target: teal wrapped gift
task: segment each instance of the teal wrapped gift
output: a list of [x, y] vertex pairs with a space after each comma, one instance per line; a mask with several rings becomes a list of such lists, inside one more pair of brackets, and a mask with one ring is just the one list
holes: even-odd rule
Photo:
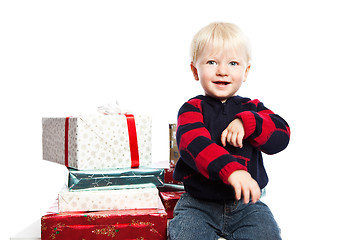
[[145, 184], [151, 183], [158, 187], [162, 187], [164, 182], [164, 169], [150, 168], [138, 168], [134, 169], [128, 168], [115, 169], [93, 170], [79, 170], [71, 168], [68, 168], [69, 172], [68, 183], [68, 188], [70, 191], [83, 190], [123, 189], [124, 185]]

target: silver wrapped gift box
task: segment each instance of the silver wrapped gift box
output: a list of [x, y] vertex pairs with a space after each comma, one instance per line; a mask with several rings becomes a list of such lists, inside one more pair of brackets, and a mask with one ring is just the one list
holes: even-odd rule
[[164, 169], [152, 168], [138, 168], [134, 169], [130, 168], [115, 169], [93, 170], [80, 170], [69, 168], [68, 187], [69, 191], [86, 190], [92, 190], [115, 189], [122, 189], [126, 185], [142, 184], [146, 184], [151, 183], [158, 187], [162, 187], [164, 182]]

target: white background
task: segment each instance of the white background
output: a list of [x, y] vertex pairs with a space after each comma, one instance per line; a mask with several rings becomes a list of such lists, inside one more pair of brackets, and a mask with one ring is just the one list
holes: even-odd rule
[[289, 147], [283, 152], [273, 156], [264, 156], [270, 179], [266, 201], [272, 210], [282, 230], [283, 239], [360, 239], [358, 197], [359, 137], [359, 66], [360, 46], [358, 5], [350, 1], [269, 1], [102, 1], [0, 1], [0, 34], [1, 174], [1, 218], [6, 224], [1, 226], [0, 239], [6, 239], [43, 215], [56, 197], [57, 193], [66, 179], [66, 167], [42, 160], [41, 137], [41, 118], [47, 116], [71, 116], [96, 112], [97, 106], [118, 100], [123, 107], [132, 109], [136, 112], [145, 112], [154, 115], [154, 161], [168, 160], [168, 123], [176, 121], [177, 109], [189, 98], [202, 93], [199, 83], [193, 80], [189, 66], [189, 47], [192, 36], [203, 26], [214, 21], [228, 21], [239, 25], [249, 37], [253, 47], [253, 62], [248, 81], [240, 88], [239, 95], [260, 99], [271, 109], [286, 119], [290, 125], [292, 133]]

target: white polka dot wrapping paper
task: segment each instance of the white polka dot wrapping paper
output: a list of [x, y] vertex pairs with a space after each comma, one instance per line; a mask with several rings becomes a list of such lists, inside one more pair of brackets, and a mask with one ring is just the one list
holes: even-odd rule
[[[66, 118], [42, 118], [42, 124], [43, 130], [42, 134], [43, 154], [43, 159], [65, 165], [72, 168], [84, 170], [89, 169], [126, 168], [132, 166], [131, 153], [127, 120], [126, 115], [91, 115], [87, 116], [81, 116]], [[139, 161], [139, 166], [147, 167], [152, 164], [152, 120], [150, 116], [144, 115], [134, 115], [136, 129]]]
[[80, 211], [92, 211], [113, 210], [136, 209], [154, 209], [158, 208], [159, 202], [158, 203], [159, 195], [158, 189], [152, 184], [140, 184], [138, 185], [129, 185], [123, 186], [125, 189], [109, 190], [87, 191], [70, 191], [67, 189], [62, 190], [59, 194], [58, 201], [59, 212]]

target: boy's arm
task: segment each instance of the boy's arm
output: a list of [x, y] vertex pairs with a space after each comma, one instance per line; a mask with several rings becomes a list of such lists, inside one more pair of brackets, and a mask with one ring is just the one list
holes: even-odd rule
[[279, 152], [285, 149], [289, 143], [290, 135], [290, 130], [289, 126], [286, 121], [279, 116], [275, 114], [270, 110], [265, 107], [260, 101], [256, 100], [252, 100], [246, 104], [253, 104], [257, 107], [255, 111], [245, 111], [240, 113], [235, 116], [241, 120], [244, 128], [244, 139], [248, 138], [250, 142], [253, 146], [258, 148], [265, 153], [270, 154], [274, 154]]
[[228, 184], [228, 178], [236, 170], [247, 170], [246, 166], [241, 164], [228, 152], [222, 147], [218, 145], [212, 140], [209, 132], [206, 128], [203, 121], [203, 116], [201, 110], [201, 100], [196, 98], [190, 100], [181, 107], [178, 115], [177, 132], [176, 137], [182, 160], [193, 169], [209, 179], [221, 179], [224, 183]]

